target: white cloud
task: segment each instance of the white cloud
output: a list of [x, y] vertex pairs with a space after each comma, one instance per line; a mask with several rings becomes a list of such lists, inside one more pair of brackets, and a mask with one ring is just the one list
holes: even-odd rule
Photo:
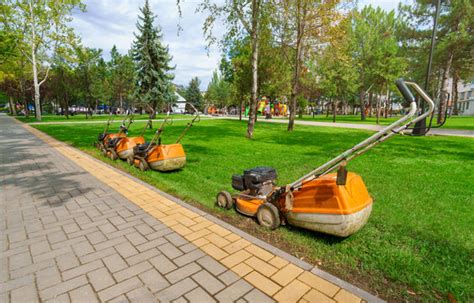
[[[161, 27], [163, 35], [163, 43], [169, 46], [169, 51], [173, 58], [172, 64], [176, 66], [174, 83], [187, 85], [192, 77], [198, 76], [202, 80], [201, 89], [205, 89], [212, 75], [213, 70], [217, 68], [220, 60], [220, 52], [216, 46], [211, 47], [208, 55], [206, 48], [207, 42], [203, 39], [202, 26], [205, 16], [201, 13], [196, 13], [196, 8], [200, 1], [181, 1], [182, 19], [179, 18], [178, 9], [174, 0], [152, 0], [149, 5], [156, 16], [155, 23]], [[123, 0], [119, 1], [109, 0], [94, 1], [86, 0], [87, 12], [74, 12], [72, 25], [80, 35], [84, 46], [103, 49], [105, 59], [109, 59], [111, 47], [115, 44], [121, 53], [126, 53], [130, 48], [134, 39], [133, 33], [136, 29], [136, 24], [139, 13], [139, 8], [143, 6], [145, 0]], [[222, 33], [223, 28], [217, 25], [215, 33]], [[183, 30], [178, 34], [178, 23], [182, 26]]]

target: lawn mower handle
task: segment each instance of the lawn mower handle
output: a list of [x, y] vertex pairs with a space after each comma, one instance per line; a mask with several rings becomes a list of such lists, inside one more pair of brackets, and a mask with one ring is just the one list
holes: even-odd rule
[[397, 79], [395, 83], [398, 89], [405, 99], [407, 101], [410, 103], [415, 101], [415, 99], [413, 95], [409, 89], [408, 88], [405, 82], [402, 78], [398, 79]]
[[[287, 186], [286, 189], [293, 189], [299, 187], [305, 182], [322, 176], [344, 165], [351, 160], [360, 155], [396, 134], [398, 134], [406, 128], [431, 114], [434, 108], [434, 103], [431, 99], [416, 83], [402, 80], [404, 79], [399, 79], [395, 82], [398, 88], [407, 101], [410, 101], [410, 109], [406, 115], [358, 144], [317, 168]], [[428, 110], [419, 116], [413, 119], [413, 117], [416, 113], [417, 107], [415, 100], [407, 85], [413, 87], [428, 105]]]
[[113, 112], [111, 112], [108, 120], [107, 121], [106, 125], [104, 129], [103, 134], [106, 134], [109, 128], [110, 124], [114, 121], [115, 117], [116, 116], [111, 113]]
[[160, 139], [162, 131], [163, 132], [165, 124], [171, 124], [172, 122], [172, 117], [170, 116], [170, 112], [168, 111], [166, 116], [163, 120], [160, 126], [156, 131], [150, 142], [150, 143], [146, 151], [147, 152], [152, 148], [154, 144], [161, 142]]
[[194, 117], [191, 121], [192, 122], [187, 123], [187, 125], [180, 136], [178, 138], [175, 143], [176, 144], [178, 144], [185, 135], [190, 128], [191, 128], [196, 121], [196, 123], [200, 122], [200, 116], [198, 111], [191, 103], [187, 102], [186, 103], [194, 109], [196, 115]]

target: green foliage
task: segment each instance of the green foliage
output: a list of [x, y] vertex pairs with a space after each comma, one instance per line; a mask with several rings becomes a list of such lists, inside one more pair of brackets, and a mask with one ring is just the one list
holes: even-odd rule
[[76, 50], [77, 62], [76, 73], [79, 87], [81, 88], [79, 91], [79, 98], [85, 101], [85, 105], [91, 108], [91, 109], [95, 107], [96, 101], [103, 100], [107, 100], [110, 95], [109, 78], [108, 72], [105, 68], [105, 63], [102, 58], [102, 50], [98, 49], [83, 47], [78, 47]]
[[193, 77], [195, 78], [192, 78], [185, 92], [184, 96], [187, 101], [188, 102], [192, 104], [197, 109], [202, 109], [203, 105], [202, 103], [203, 101], [203, 97], [200, 90], [200, 86], [201, 82], [198, 77]]
[[143, 8], [140, 9], [142, 15], [138, 17], [137, 27], [138, 33], [135, 34], [135, 40], [133, 44], [132, 57], [136, 64], [136, 73], [135, 78], [136, 84], [134, 98], [141, 103], [150, 105], [155, 109], [164, 105], [174, 103], [176, 99], [174, 92], [174, 88], [171, 81], [175, 76], [170, 72], [174, 67], [169, 66], [171, 59], [168, 48], [161, 43], [162, 37], [161, 29], [154, 26], [154, 17], [147, 0]]
[[112, 91], [112, 96], [116, 102], [118, 106], [123, 108], [123, 101], [130, 97], [134, 88], [134, 80], [135, 66], [133, 61], [130, 55], [121, 55], [118, 51], [115, 45], [114, 45], [111, 51], [111, 60], [108, 67], [110, 70], [110, 83]]
[[41, 120], [40, 86], [46, 81], [50, 70], [52, 62], [51, 58], [55, 56], [66, 58], [73, 53], [73, 47], [77, 42], [77, 38], [68, 23], [72, 20], [71, 13], [73, 9], [77, 8], [84, 10], [84, 6], [80, 0], [42, 0], [38, 1], [24, 0], [17, 1], [7, 0], [2, 6], [3, 17], [4, 25], [3, 30], [8, 31], [7, 37], [15, 37], [15, 48], [18, 48], [22, 55], [31, 62], [33, 78], [34, 96], [37, 120]]
[[352, 21], [352, 25], [349, 31], [353, 64], [357, 67], [359, 87], [360, 90], [366, 90], [372, 85], [379, 89], [388, 83], [392, 83], [395, 79], [403, 74], [407, 65], [405, 59], [398, 54], [398, 42], [396, 38], [396, 33], [398, 24], [393, 10], [387, 13], [378, 7], [374, 8], [370, 6], [366, 6], [360, 11], [355, 11]]
[[309, 104], [308, 100], [303, 96], [301, 95], [297, 97], [297, 105], [299, 118], [302, 118], [304, 114], [305, 110]]
[[[449, 71], [451, 75], [457, 74], [461, 79], [468, 80], [474, 77], [474, 35], [472, 34], [474, 30], [474, 4], [468, 0], [454, 0], [452, 1], [441, 1], [440, 16], [438, 22], [432, 72], [429, 90], [430, 92], [437, 91], [438, 87], [440, 71], [444, 69], [449, 58], [452, 54], [452, 66]], [[404, 56], [410, 61], [409, 68], [410, 78], [423, 83], [427, 67], [433, 20], [435, 9], [434, 2], [422, 0], [417, 0], [411, 5], [400, 5], [399, 11], [400, 15], [399, 17], [403, 22], [404, 27], [400, 29], [399, 38], [402, 44]]]
[[232, 97], [231, 85], [221, 77], [218, 75], [217, 71], [214, 71], [213, 76], [208, 86], [207, 91], [205, 97], [206, 101], [209, 105], [212, 104], [218, 107], [222, 107], [230, 105], [232, 101], [231, 97]]
[[346, 34], [350, 29], [350, 18], [346, 18], [342, 22], [338, 24], [335, 30], [337, 34], [333, 34], [332, 38], [327, 46], [317, 58], [314, 66], [310, 65], [311, 72], [319, 76], [318, 86], [321, 91], [321, 94], [328, 98], [347, 98], [355, 93], [357, 88], [357, 71], [351, 47], [351, 36]]

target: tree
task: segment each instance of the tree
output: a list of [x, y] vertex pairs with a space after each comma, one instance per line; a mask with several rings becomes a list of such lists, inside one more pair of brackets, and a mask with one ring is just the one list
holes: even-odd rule
[[121, 55], [118, 51], [115, 45], [114, 45], [111, 51], [111, 61], [109, 62], [110, 74], [110, 83], [113, 96], [118, 99], [119, 103], [119, 107], [123, 112], [123, 104], [124, 98], [128, 96], [132, 93], [133, 87], [134, 76], [135, 68], [134, 63], [132, 59], [129, 55]]
[[370, 89], [382, 92], [384, 87], [387, 88], [389, 84], [403, 73], [406, 66], [405, 60], [398, 53], [398, 42], [395, 35], [398, 24], [396, 20], [394, 11], [386, 13], [382, 9], [366, 6], [360, 11], [353, 11], [352, 24], [348, 31], [350, 36], [351, 54], [354, 65], [357, 69], [359, 87], [358, 87], [361, 111], [361, 121], [366, 119], [365, 111], [366, 107], [365, 96]]
[[[471, 0], [453, 0], [451, 1], [441, 1], [440, 14], [436, 36], [436, 42], [431, 73], [429, 77], [431, 80], [427, 88], [429, 94], [440, 97], [438, 112], [438, 122], [443, 121], [449, 95], [448, 86], [448, 81], [451, 76], [454, 80], [453, 88], [454, 92], [453, 96], [454, 104], [453, 112], [457, 114], [457, 83], [462, 79], [468, 80], [474, 76], [474, 37], [472, 33], [474, 29], [474, 6]], [[403, 43], [403, 48], [405, 52], [410, 54], [410, 74], [416, 81], [423, 81], [426, 75], [426, 66], [428, 59], [426, 49], [429, 45], [431, 37], [431, 31], [435, 6], [432, 1], [418, 0], [412, 5], [399, 5], [400, 17], [406, 26], [400, 35], [400, 39]]]
[[333, 122], [336, 122], [337, 107], [339, 99], [347, 99], [356, 92], [357, 71], [353, 64], [350, 41], [350, 37], [344, 29], [350, 27], [351, 18], [347, 17], [330, 30], [330, 38], [327, 46], [317, 58], [314, 66], [311, 66], [310, 70], [314, 70], [319, 77], [318, 85], [323, 95], [328, 98], [332, 106], [333, 118]]
[[[450, 95], [449, 86], [449, 77], [458, 78], [460, 73], [465, 75], [470, 73], [472, 77], [474, 73], [472, 68], [474, 65], [474, 39], [473, 35], [474, 27], [474, 5], [472, 1], [464, 0], [454, 0], [445, 8], [445, 12], [440, 17], [440, 28], [439, 33], [441, 37], [436, 49], [435, 55], [439, 62], [444, 62], [442, 76], [440, 101], [438, 111], [437, 122], [441, 123], [446, 119], [445, 114], [448, 104], [448, 96]], [[452, 85], [457, 87], [457, 81]]]
[[174, 93], [174, 88], [171, 81], [174, 79], [174, 75], [169, 72], [175, 68], [170, 66], [171, 57], [168, 50], [161, 42], [162, 36], [160, 28], [154, 26], [154, 17], [147, 0], [143, 8], [140, 9], [142, 15], [138, 17], [137, 27], [138, 33], [135, 34], [135, 39], [133, 43], [132, 56], [136, 64], [135, 87], [134, 97], [142, 103], [151, 105], [155, 112], [158, 105], [171, 104], [176, 100]]
[[210, 44], [216, 41], [212, 34], [213, 25], [219, 16], [222, 16], [228, 26], [228, 31], [224, 40], [229, 40], [244, 33], [250, 35], [251, 47], [251, 72], [252, 78], [251, 91], [250, 110], [247, 131], [247, 137], [252, 139], [255, 127], [258, 91], [258, 69], [259, 47], [259, 41], [260, 25], [265, 16], [265, 0], [226, 0], [224, 4], [220, 5], [212, 3], [208, 0], [204, 0], [201, 4], [199, 10], [209, 14], [204, 23], [204, 33]]
[[81, 88], [79, 94], [85, 102], [88, 109], [88, 113], [91, 114], [94, 107], [95, 107], [97, 98], [99, 98], [100, 89], [97, 86], [96, 80], [100, 77], [95, 76], [98, 71], [99, 62], [102, 60], [102, 49], [84, 48], [80, 47], [76, 48], [76, 52], [78, 60], [76, 71], [78, 79], [78, 84]]
[[185, 95], [186, 100], [198, 109], [203, 107], [202, 106], [202, 100], [203, 98], [201, 94], [200, 87], [201, 82], [198, 77], [193, 77], [195, 78], [192, 78], [186, 90]]
[[294, 127], [294, 121], [296, 116], [297, 102], [300, 94], [301, 84], [301, 79], [304, 67], [303, 64], [314, 49], [311, 43], [321, 43], [322, 38], [321, 34], [326, 32], [325, 28], [330, 26], [332, 23], [336, 23], [340, 13], [336, 10], [340, 0], [321, 1], [319, 0], [282, 0], [277, 2], [280, 12], [274, 15], [278, 17], [276, 22], [283, 37], [282, 42], [285, 46], [289, 46], [293, 49], [291, 63], [293, 71], [291, 93], [289, 105], [290, 113], [288, 127], [288, 131], [292, 131]]
[[53, 66], [51, 72], [50, 81], [45, 84], [46, 90], [50, 92], [50, 96], [56, 101], [54, 102], [62, 108], [61, 112], [68, 120], [70, 114], [69, 109], [71, 102], [75, 99], [77, 92], [78, 88], [77, 84], [78, 84], [76, 71], [72, 62], [69, 62], [65, 60], [57, 60]]
[[47, 79], [52, 64], [48, 61], [49, 53], [63, 53], [68, 50], [70, 45], [75, 43], [76, 39], [72, 29], [67, 25], [71, 20], [71, 11], [75, 8], [85, 9], [80, 0], [23, 0], [19, 1], [7, 0], [6, 5], [10, 7], [11, 11], [10, 17], [7, 21], [8, 26], [7, 30], [11, 32], [21, 33], [17, 46], [25, 57], [31, 62], [33, 77], [35, 108], [36, 120], [41, 121], [40, 87]]
[[221, 77], [218, 75], [217, 71], [213, 71], [213, 76], [208, 86], [206, 94], [206, 99], [210, 104], [214, 104], [217, 107], [224, 107], [228, 106], [231, 102], [231, 96], [232, 92], [231, 89], [231, 85]]

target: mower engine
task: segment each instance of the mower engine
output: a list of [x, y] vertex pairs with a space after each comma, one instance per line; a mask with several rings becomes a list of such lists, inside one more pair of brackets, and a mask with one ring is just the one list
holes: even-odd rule
[[139, 144], [133, 147], [134, 156], [135, 155], [142, 157], [145, 157], [146, 155], [146, 151], [148, 150], [150, 143], [151, 142], [146, 142], [142, 144]]
[[248, 194], [252, 196], [265, 196], [269, 194], [273, 189], [275, 185], [275, 181], [277, 178], [277, 173], [275, 169], [270, 167], [258, 167], [247, 170], [245, 170], [243, 175], [232, 175], [232, 187], [237, 190], [242, 191], [247, 191]]

